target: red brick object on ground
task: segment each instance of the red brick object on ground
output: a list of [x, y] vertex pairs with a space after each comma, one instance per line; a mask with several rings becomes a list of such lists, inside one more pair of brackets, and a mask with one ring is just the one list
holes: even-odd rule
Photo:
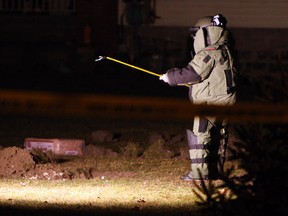
[[57, 155], [82, 155], [84, 154], [85, 144], [84, 140], [78, 139], [55, 139], [35, 138], [26, 138], [24, 144], [25, 148], [29, 151], [31, 151], [34, 149], [39, 149], [43, 150], [43, 152], [51, 151], [53, 153]]

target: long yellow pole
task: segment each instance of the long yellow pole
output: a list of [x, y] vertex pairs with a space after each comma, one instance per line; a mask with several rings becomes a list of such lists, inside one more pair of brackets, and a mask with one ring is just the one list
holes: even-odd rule
[[143, 68], [132, 65], [119, 60], [106, 56], [105, 58], [112, 61], [122, 64], [135, 69], [139, 70], [152, 75], [160, 77], [161, 75], [148, 70], [144, 69]]
[[[139, 70], [152, 75], [159, 77], [162, 75], [160, 74], [158, 74], [148, 70], [144, 69], [140, 67], [138, 67], [134, 65], [129, 64], [125, 62], [119, 60], [106, 56], [99, 56], [99, 58], [94, 61], [100, 61], [104, 59], [106, 59], [122, 64], [135, 69]], [[189, 87], [189, 85], [187, 84], [183, 86]]]

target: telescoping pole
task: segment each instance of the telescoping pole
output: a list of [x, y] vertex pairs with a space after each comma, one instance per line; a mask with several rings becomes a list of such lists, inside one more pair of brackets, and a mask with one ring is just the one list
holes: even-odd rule
[[140, 67], [138, 67], [134, 65], [129, 64], [125, 62], [119, 60], [106, 56], [99, 56], [99, 58], [94, 61], [100, 61], [104, 59], [106, 59], [122, 64], [135, 69], [138, 70], [142, 71], [149, 74], [160, 77], [161, 75], [148, 70], [144, 69]]
[[[113, 58], [106, 56], [100, 56], [96, 59], [94, 60], [96, 61], [100, 61], [106, 59], [110, 60], [123, 65], [133, 68], [137, 70], [139, 70], [146, 73], [159, 77], [162, 75], [160, 74], [158, 74], [148, 70], [142, 68], [137, 66], [133, 65], [127, 63]], [[189, 85], [187, 84], [183, 86], [189, 87]]]

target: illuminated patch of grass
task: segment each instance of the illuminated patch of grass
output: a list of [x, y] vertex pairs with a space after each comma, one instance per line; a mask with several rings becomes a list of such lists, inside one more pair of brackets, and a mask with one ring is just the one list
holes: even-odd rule
[[90, 180], [60, 181], [56, 182], [48, 181], [21, 181], [17, 180], [1, 181], [0, 196], [2, 204], [21, 204], [26, 206], [37, 202], [39, 204], [44, 206], [49, 204], [70, 205], [76, 204], [81, 205], [89, 204], [92, 206], [109, 207], [117, 205], [121, 205], [129, 208], [141, 203], [146, 203], [146, 205], [159, 205], [159, 206], [167, 204], [171, 205], [176, 208], [182, 206], [192, 206], [193, 196], [190, 189], [184, 186], [177, 186], [174, 184], [163, 184], [166, 183], [158, 180], [150, 181], [126, 180], [121, 179], [119, 180]]
[[[94, 168], [98, 175], [95, 178], [88, 180], [75, 179], [71, 180], [58, 180], [50, 181], [48, 180], [0, 179], [0, 206], [21, 207], [35, 209], [56, 207], [63, 209], [79, 209], [92, 211], [96, 209], [108, 209], [115, 208], [129, 210], [144, 211], [162, 209], [169, 209], [175, 212], [180, 211], [193, 211], [195, 202], [195, 196], [192, 192], [192, 183], [183, 182], [178, 178], [188, 167], [187, 161], [175, 159], [161, 159], [157, 158], [153, 159], [134, 158], [128, 159], [119, 158], [113, 159], [107, 159], [103, 158], [95, 161], [91, 158], [87, 158], [82, 164], [77, 164], [83, 166], [94, 164]], [[65, 166], [72, 168], [72, 162], [68, 162]], [[74, 163], [74, 170], [78, 168]], [[91, 159], [95, 162], [91, 163]]]
[[[0, 179], [0, 216], [2, 208], [30, 209], [32, 212], [41, 209], [48, 210], [46, 209], [64, 210], [66, 215], [70, 215], [65, 211], [87, 211], [93, 215], [100, 210], [106, 212], [121, 210], [125, 212], [136, 212], [137, 216], [139, 213], [156, 212], [169, 215], [174, 212], [174, 215], [196, 215], [197, 209], [196, 204], [196, 197], [192, 189], [192, 183], [182, 182], [179, 177], [190, 169], [190, 162], [182, 158], [171, 158], [170, 152], [163, 149], [163, 142], [148, 143], [148, 137], [151, 133], [159, 130], [159, 128], [167, 133], [176, 134], [178, 130], [184, 131], [186, 127], [173, 124], [167, 128], [167, 124], [163, 125], [164, 129], [158, 125], [141, 127], [137, 123], [132, 127], [128, 124], [124, 129], [122, 124], [113, 126], [109, 125], [108, 129], [124, 135], [120, 142], [102, 143], [104, 147], [117, 149], [119, 154], [115, 157], [96, 156], [76, 158], [72, 160], [65, 160], [59, 164], [56, 160], [54, 165], [61, 166], [60, 170], [64, 170], [70, 173], [89, 173], [92, 177], [88, 179], [47, 180], [31, 179]], [[94, 121], [91, 127], [94, 131], [95, 122]], [[48, 131], [40, 128], [39, 132]], [[84, 123], [85, 127], [87, 127], [87, 122]], [[101, 124], [101, 128], [105, 128]]]

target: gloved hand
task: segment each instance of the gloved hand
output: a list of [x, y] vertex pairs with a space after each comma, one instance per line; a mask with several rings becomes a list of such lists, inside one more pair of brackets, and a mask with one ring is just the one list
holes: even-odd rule
[[168, 78], [167, 74], [162, 74], [159, 78], [159, 80], [161, 80], [167, 83], [168, 83]]

